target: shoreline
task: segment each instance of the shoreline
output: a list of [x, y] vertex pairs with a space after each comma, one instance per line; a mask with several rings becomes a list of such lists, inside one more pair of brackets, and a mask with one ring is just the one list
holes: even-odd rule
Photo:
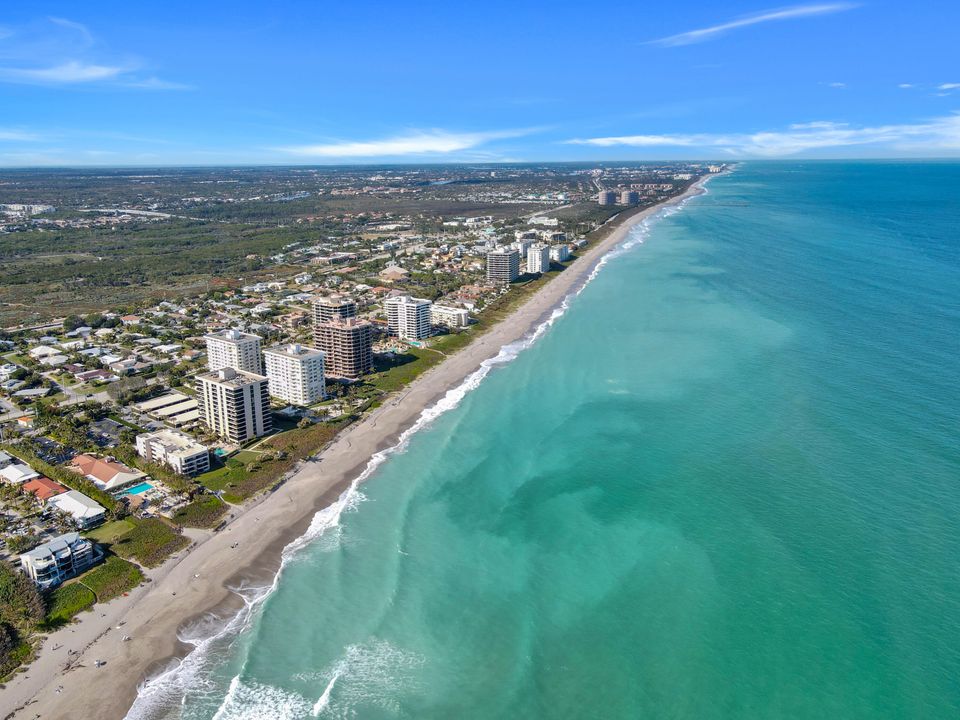
[[[231, 588], [270, 588], [276, 582], [286, 548], [296, 541], [309, 542], [307, 534], [318, 520], [329, 519], [317, 532], [336, 524], [348, 489], [367, 478], [381, 457], [426, 422], [423, 412], [431, 409], [499, 355], [503, 347], [530, 338], [566, 300], [588, 282], [603, 258], [624, 240], [633, 227], [662, 210], [705, 192], [703, 185], [716, 175], [707, 175], [691, 185], [684, 193], [644, 210], [615, 216], [610, 230], [586, 248], [579, 260], [529, 297], [500, 322], [418, 378], [338, 436], [321, 454], [296, 466], [278, 488], [236, 512], [236, 517], [218, 534], [192, 534], [196, 544], [148, 575], [150, 582], [100, 608], [49, 636], [34, 662], [5, 686], [5, 718], [50, 718], [73, 717], [124, 718], [137, 696], [140, 684], [182, 660], [193, 648], [178, 639], [179, 630], [210, 614], [226, 620], [237, 617], [247, 601]], [[63, 672], [68, 650], [75, 650], [72, 669]], [[94, 660], [106, 660], [105, 668], [94, 668]]]

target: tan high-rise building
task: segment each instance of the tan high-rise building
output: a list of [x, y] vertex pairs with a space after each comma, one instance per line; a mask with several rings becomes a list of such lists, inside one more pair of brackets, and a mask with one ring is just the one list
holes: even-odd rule
[[217, 371], [197, 376], [201, 416], [210, 429], [229, 442], [237, 444], [268, 434], [272, 429], [272, 417], [270, 412], [268, 382], [265, 376], [236, 370], [232, 368], [223, 368]]
[[324, 322], [328, 322], [336, 318], [345, 319], [357, 316], [357, 303], [346, 295], [316, 296], [312, 301], [313, 309], [313, 322], [314, 326]]
[[520, 253], [516, 249], [502, 247], [487, 253], [486, 277], [488, 281], [499, 282], [513, 282], [519, 277]]
[[369, 322], [351, 318], [344, 319], [334, 318], [333, 320], [316, 325], [314, 329], [316, 347], [325, 354], [325, 372], [327, 376], [336, 377], [355, 378], [372, 371], [372, 326]]

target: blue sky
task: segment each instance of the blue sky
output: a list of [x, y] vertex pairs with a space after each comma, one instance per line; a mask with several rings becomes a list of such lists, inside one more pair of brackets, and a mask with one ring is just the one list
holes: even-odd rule
[[0, 166], [66, 165], [293, 164], [785, 157], [960, 157], [960, 3], [925, 0], [910, 3], [879, 0], [777, 4], [777, 0], [634, 3], [488, 2], [467, 4], [444, 2], [102, 2], [5, 3], [0, 22]]

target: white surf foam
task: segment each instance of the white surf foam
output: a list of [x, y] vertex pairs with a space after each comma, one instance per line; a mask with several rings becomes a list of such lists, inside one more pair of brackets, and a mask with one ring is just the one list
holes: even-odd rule
[[[644, 242], [655, 222], [678, 212], [696, 195], [692, 195], [676, 203], [662, 208], [631, 228], [625, 239], [602, 256], [582, 284], [569, 293], [544, 321], [524, 337], [501, 347], [497, 355], [486, 360], [458, 386], [450, 390], [433, 405], [423, 410], [415, 423], [400, 435], [396, 444], [372, 455], [364, 469], [334, 503], [315, 514], [307, 531], [283, 548], [281, 564], [270, 585], [259, 587], [241, 587], [232, 589], [244, 600], [244, 608], [225, 621], [210, 616], [190, 631], [181, 632], [180, 640], [194, 647], [185, 657], [172, 663], [167, 669], [142, 683], [138, 688], [138, 695], [126, 716], [127, 720], [145, 720], [163, 717], [168, 710], [185, 702], [187, 694], [216, 690], [202, 672], [210, 661], [211, 652], [217, 644], [243, 632], [254, 620], [258, 609], [277, 587], [283, 570], [299, 551], [321, 538], [331, 538], [331, 550], [339, 540], [340, 520], [344, 512], [355, 510], [365, 498], [358, 488], [390, 457], [405, 450], [413, 436], [444, 414], [456, 408], [469, 393], [476, 388], [494, 368], [510, 363], [522, 352], [536, 343], [568, 310], [572, 301], [593, 281], [610, 261]], [[330, 694], [339, 676], [334, 675], [323, 694], [312, 707], [307, 703], [310, 714], [316, 715], [329, 706]], [[224, 704], [244, 687], [236, 676], [227, 691]], [[220, 625], [207, 635], [198, 635], [196, 629]], [[254, 715], [230, 715], [229, 717], [266, 717]]]

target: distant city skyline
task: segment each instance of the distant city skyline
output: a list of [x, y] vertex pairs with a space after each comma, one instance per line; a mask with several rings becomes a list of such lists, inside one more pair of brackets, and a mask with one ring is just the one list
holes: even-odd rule
[[810, 2], [779, 6], [772, 0], [718, 4], [696, 0], [681, 7], [594, 7], [579, 3], [496, 2], [460, 7], [440, 3], [333, 5], [299, 2], [267, 7], [251, 3], [40, 3], [9, 6], [0, 22], [0, 166], [114, 166], [582, 161], [783, 158], [901, 158], [960, 157], [960, 74], [955, 43], [960, 7], [931, 2]]

